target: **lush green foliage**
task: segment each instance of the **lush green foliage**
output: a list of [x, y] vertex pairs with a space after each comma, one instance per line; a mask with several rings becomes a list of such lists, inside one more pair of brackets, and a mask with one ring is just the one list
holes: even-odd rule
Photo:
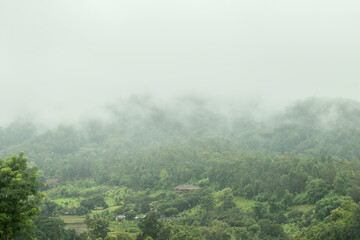
[[109, 221], [98, 214], [95, 214], [92, 216], [87, 215], [86, 218], [85, 222], [90, 230], [89, 233], [89, 237], [94, 238], [92, 239], [104, 238], [108, 235], [107, 234], [109, 231], [108, 226], [109, 228]]
[[[64, 125], [38, 134], [34, 126], [18, 122], [0, 130], [1, 155], [9, 155], [19, 148], [27, 151], [36, 164], [40, 167], [43, 181], [50, 178], [59, 180], [43, 188], [47, 193], [47, 197], [40, 205], [43, 217], [33, 220], [39, 225], [36, 235], [40, 239], [51, 238], [53, 232], [65, 239], [80, 237], [65, 231], [63, 222], [48, 217], [66, 214], [73, 216], [87, 214], [88, 232], [80, 234], [83, 239], [217, 239], [357, 239], [359, 226], [360, 176], [360, 103], [343, 100], [327, 100], [311, 99], [299, 103], [264, 121], [256, 121], [247, 115], [235, 114], [231, 117], [225, 117], [203, 104], [195, 101], [186, 103], [192, 106], [189, 111], [181, 110], [174, 112], [137, 99], [133, 99], [121, 106], [109, 107], [113, 119], [109, 122], [91, 121], [82, 123], [80, 127]], [[185, 184], [200, 185], [201, 190], [180, 194], [172, 192], [173, 187]], [[31, 215], [37, 213], [29, 211], [26, 223], [30, 223]], [[5, 182], [7, 178], [3, 176], [0, 181]], [[21, 132], [27, 135], [22, 138]], [[5, 166], [6, 160], [0, 163]]]
[[13, 155], [5, 160], [0, 159], [0, 239], [12, 239], [18, 236], [28, 235], [26, 231], [34, 226], [31, 217], [36, 216], [39, 212], [38, 204], [43, 196], [39, 191], [39, 189], [42, 185], [37, 179], [39, 175], [36, 167], [28, 168], [27, 163], [27, 158], [25, 157], [23, 151], [17, 156]]
[[65, 230], [65, 222], [60, 219], [56, 218], [52, 218], [44, 216], [40, 216], [42, 217], [37, 217], [34, 222], [36, 226], [35, 236], [37, 240], [50, 240], [54, 239], [63, 240], [76, 240], [80, 238], [76, 235], [76, 233], [73, 229], [69, 230]]

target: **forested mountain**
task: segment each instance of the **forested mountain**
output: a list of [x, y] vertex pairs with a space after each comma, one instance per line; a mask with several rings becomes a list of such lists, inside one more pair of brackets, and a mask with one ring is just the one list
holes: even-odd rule
[[[52, 129], [44, 129], [29, 121], [16, 121], [0, 129], [0, 158], [5, 158], [22, 150], [29, 157], [30, 165], [40, 166], [40, 180], [58, 179], [42, 190], [48, 194], [42, 204], [43, 218], [35, 219], [38, 226], [38, 239], [51, 239], [40, 229], [41, 222], [51, 221], [45, 217], [68, 214], [81, 216], [89, 214], [85, 222], [90, 230], [80, 237], [115, 239], [117, 233], [119, 239], [144, 239], [149, 236], [155, 239], [358, 239], [360, 226], [360, 126], [360, 102], [343, 99], [309, 99], [299, 102], [271, 115], [262, 116], [256, 109], [233, 108], [225, 111], [220, 105], [210, 104], [203, 100], [189, 98], [168, 107], [140, 97], [109, 106], [96, 117], [73, 125], [64, 124]], [[173, 187], [185, 184], [200, 186], [201, 190], [180, 195], [172, 192]], [[97, 234], [107, 227], [97, 229], [100, 219], [111, 228], [103, 234]], [[157, 233], [147, 232], [151, 220], [159, 226]], [[74, 239], [78, 236], [74, 233], [65, 232], [61, 239]], [[115, 217], [124, 215], [126, 219], [118, 226]], [[57, 218], [57, 225], [64, 227]]]
[[[189, 100], [181, 105], [177, 105], [179, 109], [161, 108], [149, 100], [141, 98], [133, 98], [128, 101], [118, 105], [109, 106], [107, 110], [108, 121], [95, 120], [96, 118], [73, 125], [61, 125], [54, 129], [44, 131], [29, 122], [21, 121], [14, 122], [4, 128], [0, 129], [0, 144], [2, 156], [18, 153], [18, 149], [23, 149], [32, 160], [43, 169], [50, 165], [53, 170], [60, 169], [53, 164], [63, 164], [77, 158], [81, 161], [94, 159], [98, 161], [105, 158], [109, 160], [123, 158], [124, 154], [167, 146], [182, 144], [193, 141], [199, 142], [212, 140], [226, 142], [240, 150], [276, 155], [292, 152], [305, 157], [323, 157], [330, 156], [337, 159], [358, 159], [360, 155], [358, 147], [360, 126], [360, 103], [355, 101], [339, 99], [309, 99], [288, 107], [283, 111], [265, 119], [255, 120], [251, 112], [222, 114], [219, 110], [207, 105], [199, 100]], [[55, 176], [55, 173], [45, 172], [50, 176]]]

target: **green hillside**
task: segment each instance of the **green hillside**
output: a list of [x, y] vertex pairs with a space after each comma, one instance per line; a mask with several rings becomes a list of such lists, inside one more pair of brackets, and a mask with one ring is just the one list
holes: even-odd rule
[[[240, 110], [225, 114], [203, 103], [191, 100], [178, 106], [177, 111], [134, 98], [119, 106], [113, 105], [107, 109], [111, 121], [90, 120], [72, 125], [61, 125], [53, 129], [45, 129], [26, 121], [17, 121], [0, 129], [0, 155], [2, 159], [22, 151], [29, 157], [29, 166], [39, 166], [40, 181], [54, 180], [39, 190], [47, 194], [40, 204], [41, 216], [32, 218], [39, 229], [33, 232], [39, 240], [48, 238], [51, 231], [57, 231], [60, 239], [150, 239], [206, 239], [358, 239], [360, 232], [360, 102], [341, 99], [307, 99], [270, 116], [257, 118], [253, 113]], [[179, 185], [199, 186], [200, 190], [173, 191]]]

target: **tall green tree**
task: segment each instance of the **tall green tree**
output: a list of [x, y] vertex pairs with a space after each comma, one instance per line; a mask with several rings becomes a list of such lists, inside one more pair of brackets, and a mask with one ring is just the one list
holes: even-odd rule
[[38, 205], [44, 195], [39, 192], [39, 188], [44, 185], [38, 179], [39, 175], [36, 167], [29, 168], [27, 165], [27, 159], [22, 151], [18, 156], [13, 155], [5, 160], [0, 159], [0, 239], [3, 240], [14, 239], [15, 237], [28, 235], [28, 229], [34, 228], [34, 224], [31, 218], [40, 213]]
[[138, 225], [141, 231], [141, 233], [137, 236], [137, 240], [143, 240], [148, 238], [146, 237], [150, 237], [155, 240], [165, 240], [169, 239], [170, 234], [170, 230], [166, 227], [164, 226], [162, 222], [158, 220], [158, 216], [156, 212], [150, 212], [140, 221]]
[[109, 225], [109, 221], [101, 216], [100, 214], [94, 214], [93, 216], [87, 215], [86, 214], [86, 218], [85, 222], [87, 225], [88, 229], [90, 229], [89, 234], [91, 239], [104, 238], [108, 235], [107, 234], [110, 230], [108, 229]]
[[41, 216], [35, 218], [34, 222], [36, 226], [35, 236], [37, 240], [51, 240], [55, 239], [60, 240], [77, 240], [81, 238], [76, 234], [76, 233], [74, 229], [65, 229], [66, 223], [65, 225], [64, 221], [59, 218], [53, 218], [45, 216]]
[[328, 187], [326, 183], [323, 179], [312, 179], [307, 185], [307, 191], [308, 199], [309, 203], [314, 203], [319, 200], [323, 197], [328, 193]]
[[331, 211], [329, 216], [328, 216], [321, 222], [311, 227], [306, 235], [306, 239], [317, 240], [327, 239], [332, 240], [355, 240], [359, 239], [360, 233], [360, 206], [351, 200], [344, 200], [339, 207]]
[[212, 224], [211, 228], [202, 228], [203, 235], [205, 236], [205, 239], [210, 240], [227, 240], [231, 239], [231, 237], [226, 231], [229, 227], [230, 226], [226, 223], [218, 220], [214, 220], [212, 223]]
[[283, 240], [289, 239], [287, 235], [285, 233], [281, 225], [273, 222], [271, 220], [265, 219], [261, 219], [258, 223], [260, 226], [261, 230], [259, 235], [260, 239], [264, 239], [269, 240], [273, 239], [280, 240], [280, 239]]
[[220, 194], [219, 199], [221, 202], [221, 206], [223, 209], [227, 209], [235, 207], [236, 205], [234, 201], [234, 198], [233, 193], [231, 188], [227, 187], [228, 188], [223, 189]]

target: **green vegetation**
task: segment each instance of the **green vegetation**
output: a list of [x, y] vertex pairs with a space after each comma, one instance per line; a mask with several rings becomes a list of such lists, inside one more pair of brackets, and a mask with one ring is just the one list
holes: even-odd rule
[[[1, 170], [0, 239], [9, 239], [27, 234], [42, 239], [53, 239], [54, 234], [60, 239], [214, 239], [357, 239], [360, 233], [360, 150], [360, 103], [342, 100], [324, 100], [310, 99], [294, 106], [266, 121], [256, 121], [247, 117], [234, 117], [230, 120], [194, 102], [193, 107], [194, 111], [181, 117], [165, 109], [130, 101], [125, 108], [110, 107], [114, 120], [107, 124], [96, 121], [84, 122], [81, 127], [63, 126], [37, 134], [35, 126], [17, 123], [0, 130], [0, 139], [3, 143], [11, 136], [8, 143], [0, 145], [0, 155], [9, 155], [18, 148], [26, 151], [33, 163], [40, 167], [40, 180], [59, 179], [41, 187], [37, 181], [36, 168], [28, 168], [22, 154], [0, 161]], [[177, 185], [198, 185], [201, 190], [173, 191]], [[21, 205], [16, 213], [11, 211], [10, 200]], [[46, 192], [46, 196], [40, 203], [42, 191]], [[21, 130], [28, 135], [21, 137]], [[23, 186], [18, 192], [17, 184]], [[31, 231], [31, 225], [38, 228]]]
[[13, 155], [5, 160], [0, 159], [0, 190], [1, 188], [0, 197], [0, 239], [8, 240], [9, 239], [13, 239], [19, 236], [27, 236], [28, 234], [26, 230], [33, 228], [34, 225], [31, 218], [39, 214], [38, 204], [43, 196], [38, 190], [42, 185], [37, 179], [39, 175], [36, 167], [30, 168], [27, 167], [27, 158], [25, 157], [23, 151], [17, 156]]
[[57, 218], [60, 218], [66, 225], [68, 229], [73, 229], [78, 233], [86, 232], [87, 228], [85, 221], [85, 216], [67, 215], [61, 215]]

